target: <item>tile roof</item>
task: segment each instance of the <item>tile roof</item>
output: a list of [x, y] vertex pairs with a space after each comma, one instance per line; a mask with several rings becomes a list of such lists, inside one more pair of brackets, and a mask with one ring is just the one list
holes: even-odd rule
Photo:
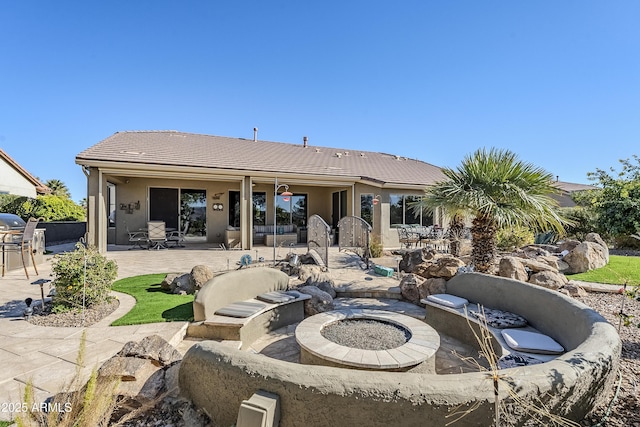
[[383, 153], [357, 150], [341, 149], [309, 145], [285, 143], [187, 133], [175, 131], [128, 131], [118, 132], [77, 155], [75, 163], [82, 164], [93, 162], [116, 162], [155, 165], [182, 166], [228, 170], [259, 171], [277, 174], [284, 173], [305, 174], [311, 176], [354, 177], [382, 184], [413, 185], [428, 185], [445, 178], [440, 168], [422, 161]]
[[0, 159], [2, 159], [11, 166], [35, 187], [36, 193], [41, 194], [46, 194], [51, 193], [51, 189], [41, 182], [34, 176], [25, 169], [13, 159], [4, 151], [0, 148]]
[[568, 193], [577, 192], [575, 191], [591, 190], [598, 189], [598, 187], [593, 185], [580, 184], [576, 183], [572, 183], [561, 181], [556, 181], [555, 184], [559, 189]]

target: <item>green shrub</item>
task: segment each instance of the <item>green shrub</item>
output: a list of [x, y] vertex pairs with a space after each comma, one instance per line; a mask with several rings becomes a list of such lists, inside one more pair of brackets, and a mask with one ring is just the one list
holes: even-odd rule
[[26, 221], [31, 217], [38, 218], [43, 218], [44, 221], [81, 221], [85, 219], [86, 215], [84, 208], [67, 198], [59, 196], [49, 195], [37, 196], [36, 199], [23, 196], [5, 195], [0, 200], [0, 211], [9, 213], [13, 213], [19, 216]]
[[117, 264], [112, 260], [108, 260], [93, 247], [86, 248], [79, 242], [74, 251], [55, 255], [52, 264], [52, 270], [55, 277], [53, 281], [56, 292], [53, 299], [54, 311], [60, 312], [79, 308], [83, 306], [87, 307], [109, 301], [110, 288], [117, 276]]
[[[580, 206], [573, 207], [560, 208], [560, 210], [566, 218], [570, 220], [572, 224], [568, 226], [565, 226], [566, 237], [578, 240], [583, 241], [588, 233], [597, 232], [602, 235], [603, 231], [599, 227], [597, 219], [597, 214], [594, 209]], [[604, 234], [602, 237], [605, 238]]]
[[383, 251], [383, 247], [378, 237], [374, 235], [372, 235], [370, 241], [370, 249], [371, 257], [373, 258], [377, 258], [382, 256]]
[[499, 230], [496, 235], [496, 245], [499, 250], [505, 251], [509, 251], [534, 243], [534, 234], [531, 230], [524, 227], [511, 227], [511, 228]]

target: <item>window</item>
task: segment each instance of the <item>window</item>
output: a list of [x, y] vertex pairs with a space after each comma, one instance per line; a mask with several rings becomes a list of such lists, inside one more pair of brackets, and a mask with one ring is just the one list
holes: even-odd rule
[[108, 222], [108, 227], [115, 227], [116, 203], [116, 189], [115, 185], [111, 183], [107, 183], [107, 202], [108, 210], [107, 208]]
[[266, 225], [266, 193], [262, 192], [255, 192], [252, 197], [253, 201], [253, 225]]
[[240, 227], [240, 191], [229, 191], [229, 225], [233, 227]]
[[419, 225], [433, 225], [433, 216], [424, 210], [421, 210], [417, 213], [415, 213], [411, 206], [420, 200], [421, 196], [393, 194], [390, 197], [390, 227], [396, 227], [400, 225], [418, 224]]
[[277, 220], [277, 225], [283, 225], [294, 224], [298, 227], [305, 227], [307, 222], [307, 194], [294, 194], [289, 197], [277, 196], [276, 216]]
[[[252, 196], [252, 220], [253, 225], [266, 225], [266, 212], [267, 208], [266, 201], [266, 192], [254, 192]], [[235, 227], [241, 227], [240, 220], [240, 191], [229, 191], [229, 225]]]
[[361, 194], [360, 217], [373, 227], [373, 198], [373, 194]]

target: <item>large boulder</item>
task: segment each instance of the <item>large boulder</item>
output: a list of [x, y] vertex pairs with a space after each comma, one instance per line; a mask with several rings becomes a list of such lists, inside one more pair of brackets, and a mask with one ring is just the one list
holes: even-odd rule
[[568, 280], [565, 275], [555, 271], [546, 270], [548, 271], [542, 271], [532, 274], [529, 279], [528, 282], [535, 285], [550, 289], [555, 290], [559, 289], [568, 283]]
[[609, 258], [608, 249], [605, 247], [597, 243], [584, 241], [578, 245], [566, 255], [565, 255], [563, 259], [569, 266], [569, 273], [581, 273], [602, 267], [608, 264]]
[[121, 399], [121, 405], [134, 409], [155, 399], [168, 390], [165, 383], [165, 371], [181, 362], [182, 355], [160, 336], [154, 335], [145, 338], [138, 342], [130, 341], [123, 346], [122, 350], [105, 362], [98, 370], [98, 377], [105, 377], [117, 379], [119, 383], [116, 393]]
[[598, 233], [591, 232], [593, 233], [588, 233], [585, 237], [585, 241], [587, 242], [591, 242], [599, 244], [608, 250], [608, 246]]
[[413, 250], [409, 251], [405, 251], [402, 255], [402, 258], [399, 263], [399, 267], [400, 271], [407, 273], [414, 273], [416, 268], [424, 262], [424, 261], [432, 259], [435, 255], [435, 251], [425, 248], [422, 248]]
[[424, 281], [419, 287], [420, 295], [421, 299], [425, 298], [429, 295], [446, 293], [446, 280], [443, 278], [429, 278]]
[[420, 286], [424, 283], [425, 279], [415, 274], [411, 273], [401, 278], [399, 285], [400, 290], [403, 298], [408, 301], [415, 304], [419, 303], [421, 298], [420, 291]]
[[440, 255], [417, 266], [414, 272], [415, 273], [425, 278], [432, 278], [434, 277], [439, 278], [450, 279], [457, 273], [459, 268], [466, 265], [463, 261], [450, 255]]
[[311, 296], [311, 299], [305, 300], [304, 305], [305, 315], [310, 316], [332, 310], [334, 309], [333, 299], [331, 295], [315, 286], [303, 286], [296, 289], [300, 292]]
[[170, 289], [172, 293], [177, 294], [194, 294], [196, 289], [189, 273], [185, 273], [175, 277], [170, 285]]
[[201, 289], [204, 284], [214, 277], [214, 273], [212, 271], [208, 266], [202, 265], [197, 265], [192, 268], [190, 275], [191, 282], [194, 289], [197, 290]]
[[315, 286], [327, 293], [333, 298], [336, 298], [335, 284], [330, 272], [317, 265], [302, 265], [299, 270], [298, 280], [304, 281], [304, 286]]
[[558, 248], [560, 252], [568, 251], [569, 252], [571, 251], [581, 243], [580, 241], [571, 239], [566, 239], [568, 240], [563, 241], [558, 244]]
[[510, 278], [526, 282], [529, 277], [521, 258], [510, 256], [506, 256], [500, 259], [498, 270], [498, 276]]
[[181, 274], [175, 273], [168, 273], [163, 280], [160, 285], [163, 290], [165, 290], [173, 292], [175, 286], [172, 286], [172, 285], [174, 281], [177, 277], [181, 276]]

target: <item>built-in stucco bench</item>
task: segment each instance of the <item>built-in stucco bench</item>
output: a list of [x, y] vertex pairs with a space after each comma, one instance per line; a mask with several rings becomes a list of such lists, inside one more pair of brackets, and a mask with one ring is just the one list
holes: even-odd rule
[[304, 301], [311, 296], [292, 291], [287, 291], [289, 284], [289, 277], [280, 270], [266, 268], [252, 268], [230, 272], [216, 276], [207, 282], [198, 292], [193, 302], [194, 320], [188, 327], [187, 334], [192, 337], [221, 340], [240, 341], [240, 349], [245, 349], [259, 337], [273, 330], [291, 324], [304, 320]]
[[[535, 327], [538, 317], [542, 315], [526, 317], [516, 313], [514, 307], [521, 303], [510, 299], [518, 297], [517, 292], [511, 296], [508, 289], [503, 289], [499, 303], [487, 297], [487, 303], [498, 304], [498, 308], [467, 299], [464, 295], [457, 294], [464, 286], [456, 286], [465, 281], [464, 274], [455, 277], [451, 286], [447, 285], [447, 294], [432, 295], [420, 301], [426, 306], [425, 322], [443, 333], [481, 349], [476, 337], [480, 335], [483, 313], [489, 321], [485, 324], [490, 334], [491, 344], [499, 360], [498, 364], [500, 368], [506, 368], [546, 362], [554, 359], [565, 352], [565, 348], [553, 337]], [[475, 275], [465, 277], [469, 279], [478, 280], [481, 276]], [[503, 318], [491, 320], [496, 315]]]

